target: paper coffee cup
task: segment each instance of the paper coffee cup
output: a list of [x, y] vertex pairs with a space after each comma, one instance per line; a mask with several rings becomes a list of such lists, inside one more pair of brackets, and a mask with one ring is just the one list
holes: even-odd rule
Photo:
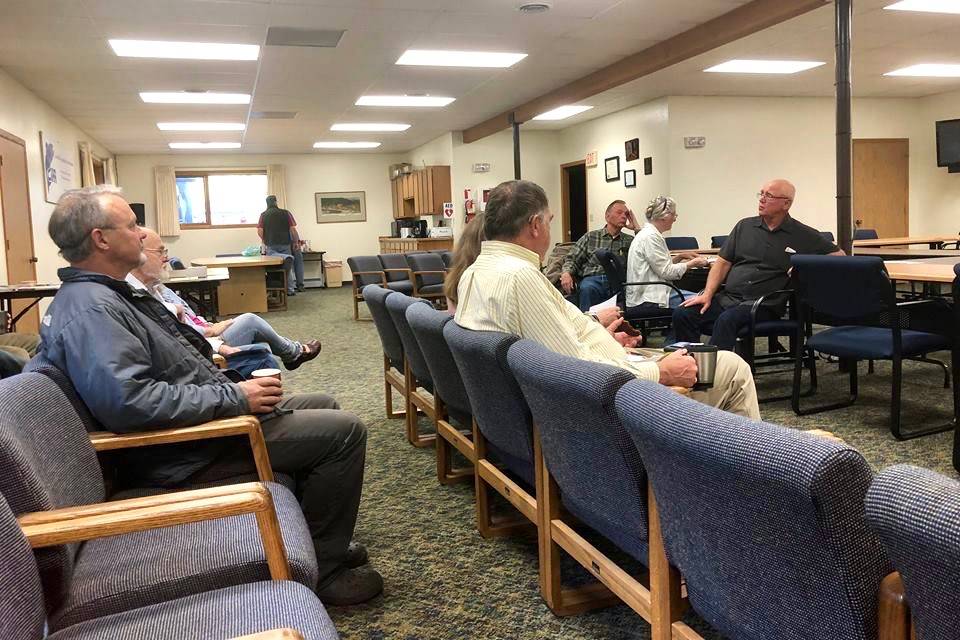
[[270, 368], [254, 370], [250, 375], [251, 379], [260, 378], [266, 378], [270, 377], [275, 378], [278, 380], [281, 380], [281, 373], [280, 369]]

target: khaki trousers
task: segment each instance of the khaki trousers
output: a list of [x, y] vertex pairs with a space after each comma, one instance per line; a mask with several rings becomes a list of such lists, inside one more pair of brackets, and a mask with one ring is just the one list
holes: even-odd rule
[[0, 347], [16, 347], [22, 349], [27, 352], [30, 357], [35, 356], [40, 342], [40, 335], [29, 333], [0, 333]]

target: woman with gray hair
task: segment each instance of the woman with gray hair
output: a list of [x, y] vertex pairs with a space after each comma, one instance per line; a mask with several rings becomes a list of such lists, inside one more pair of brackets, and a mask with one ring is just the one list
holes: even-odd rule
[[[659, 196], [650, 202], [645, 213], [647, 221], [631, 243], [628, 253], [627, 274], [627, 282], [674, 281], [682, 277], [689, 268], [699, 267], [707, 264], [706, 258], [700, 256], [695, 253], [688, 253], [672, 256], [663, 237], [663, 233], [670, 230], [678, 217], [674, 199], [664, 196]], [[626, 294], [626, 307], [635, 307], [645, 304], [674, 308], [682, 302], [681, 296], [665, 285], [628, 286]], [[684, 291], [684, 297], [696, 295], [693, 293]]]

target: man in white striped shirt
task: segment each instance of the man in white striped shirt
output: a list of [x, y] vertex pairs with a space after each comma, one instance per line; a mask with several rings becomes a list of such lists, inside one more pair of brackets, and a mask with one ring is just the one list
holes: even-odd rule
[[[671, 386], [693, 387], [696, 380], [696, 363], [683, 349], [665, 357], [655, 350], [647, 353], [656, 357], [641, 362], [629, 361], [625, 350], [610, 333], [566, 300], [540, 271], [541, 261], [551, 245], [550, 226], [553, 216], [543, 189], [529, 181], [509, 181], [498, 185], [490, 194], [485, 213], [484, 240], [479, 258], [463, 273], [459, 285], [455, 322], [468, 329], [506, 332], [533, 340], [558, 353], [586, 360], [624, 368], [640, 378]], [[707, 404], [754, 419], [760, 419], [756, 392], [750, 369], [740, 357], [730, 352], [719, 352], [715, 379], [712, 389], [691, 392], [691, 397]]]

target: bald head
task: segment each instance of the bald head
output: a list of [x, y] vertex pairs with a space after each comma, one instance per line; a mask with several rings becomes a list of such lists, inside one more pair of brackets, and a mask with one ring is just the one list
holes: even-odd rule
[[791, 202], [795, 199], [796, 190], [795, 186], [789, 181], [785, 179], [774, 179], [765, 185], [764, 190], [776, 195], [787, 197]]
[[764, 184], [761, 189], [758, 207], [758, 213], [771, 229], [778, 226], [788, 214], [795, 197], [796, 189], [792, 183], [784, 179], [774, 179]]

